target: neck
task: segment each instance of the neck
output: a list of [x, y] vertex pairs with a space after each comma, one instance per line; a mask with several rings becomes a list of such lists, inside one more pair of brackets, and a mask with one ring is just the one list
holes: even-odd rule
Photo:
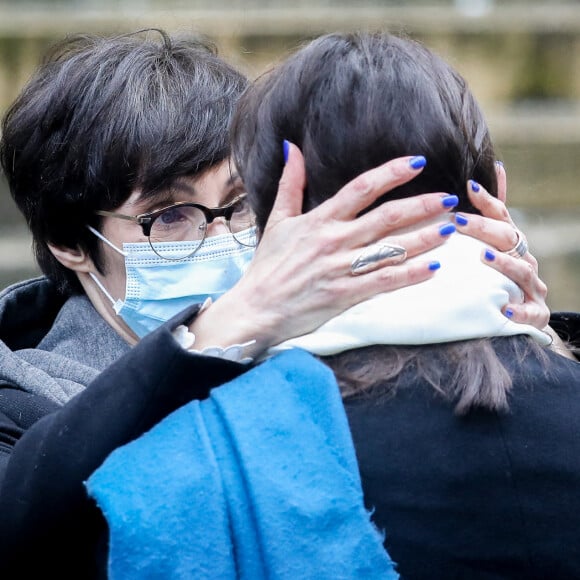
[[130, 345], [135, 345], [139, 339], [116, 313], [109, 299], [97, 285], [88, 273], [80, 272], [77, 276], [87, 296], [95, 309], [110, 326]]

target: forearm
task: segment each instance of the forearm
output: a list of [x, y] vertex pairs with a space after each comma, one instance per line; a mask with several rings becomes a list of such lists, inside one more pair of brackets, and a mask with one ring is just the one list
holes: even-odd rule
[[84, 482], [113, 450], [139, 436], [174, 410], [191, 400], [205, 398], [211, 389], [239, 375], [245, 367], [236, 363], [192, 354], [185, 351], [176, 343], [166, 326], [144, 340], [116, 363], [107, 369], [80, 394], [63, 407], [35, 423], [14, 446], [7, 465], [0, 500], [0, 530], [3, 548], [29, 546], [35, 540], [59, 543], [65, 538], [52, 538], [55, 529], [62, 535], [66, 531], [73, 535], [83, 529], [93, 507], [85, 493]]

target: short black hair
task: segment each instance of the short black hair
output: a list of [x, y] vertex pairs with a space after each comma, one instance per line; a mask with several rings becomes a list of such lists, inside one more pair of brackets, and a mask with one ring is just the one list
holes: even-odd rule
[[303, 209], [308, 210], [330, 197], [355, 176], [396, 157], [408, 155], [424, 155], [428, 162], [424, 171], [412, 181], [396, 189], [377, 202], [433, 191], [453, 193], [460, 197], [459, 211], [475, 211], [466, 195], [466, 180], [473, 179], [483, 184], [492, 194], [497, 195], [497, 185], [494, 163], [495, 157], [487, 125], [481, 111], [463, 78], [449, 65], [417, 41], [387, 33], [346, 33], [324, 35], [303, 47], [281, 64], [260, 77], [241, 99], [233, 124], [233, 155], [256, 213], [259, 228], [263, 229], [272, 207], [283, 166], [282, 140], [290, 140], [301, 148], [305, 158], [307, 179]]
[[229, 126], [236, 102], [247, 85], [246, 77], [219, 57], [213, 44], [199, 37], [171, 36], [164, 31], [156, 29], [118, 36], [76, 35], [65, 39], [50, 49], [39, 69], [3, 118], [0, 158], [13, 197], [26, 219], [33, 236], [36, 259], [43, 272], [65, 291], [82, 291], [75, 274], [61, 265], [49, 251], [47, 244], [85, 249], [100, 269], [97, 239], [86, 229], [87, 224], [98, 228], [100, 222], [93, 212], [99, 209], [110, 210], [122, 205], [135, 189], [140, 189], [145, 195], [169, 187], [175, 178], [200, 174], [229, 157]]

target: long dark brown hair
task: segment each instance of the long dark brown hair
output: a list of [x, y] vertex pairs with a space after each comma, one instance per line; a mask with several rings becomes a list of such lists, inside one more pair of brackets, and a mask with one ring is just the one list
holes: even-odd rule
[[[271, 211], [283, 165], [282, 141], [286, 138], [301, 147], [306, 163], [307, 184], [303, 209], [311, 209], [330, 197], [355, 176], [396, 157], [422, 154], [428, 159], [427, 167], [416, 179], [399, 187], [376, 203], [433, 191], [456, 193], [460, 198], [459, 210], [475, 212], [465, 192], [467, 179], [473, 179], [484, 185], [492, 195], [497, 195], [494, 149], [483, 114], [463, 78], [446, 63], [418, 42], [389, 34], [330, 34], [313, 41], [257, 80], [242, 96], [233, 124], [233, 153], [256, 213], [259, 227], [263, 228]], [[440, 394], [455, 402], [458, 414], [477, 407], [495, 410], [507, 410], [511, 376], [497, 356], [492, 340], [478, 340], [418, 347], [374, 346], [325, 358], [337, 376], [345, 397], [380, 389], [384, 394], [395, 393], [408, 369], [426, 381]], [[527, 338], [503, 339], [512, 342], [515, 355], [521, 359], [524, 350], [535, 347]]]

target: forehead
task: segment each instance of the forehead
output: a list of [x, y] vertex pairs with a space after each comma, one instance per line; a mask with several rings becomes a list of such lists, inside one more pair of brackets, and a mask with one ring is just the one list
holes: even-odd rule
[[133, 214], [143, 213], [181, 201], [193, 201], [209, 207], [216, 207], [228, 201], [241, 186], [241, 181], [234, 166], [227, 160], [198, 175], [186, 176], [179, 177], [168, 187], [157, 192], [147, 193], [139, 189], [133, 191], [124, 204], [117, 211]]

